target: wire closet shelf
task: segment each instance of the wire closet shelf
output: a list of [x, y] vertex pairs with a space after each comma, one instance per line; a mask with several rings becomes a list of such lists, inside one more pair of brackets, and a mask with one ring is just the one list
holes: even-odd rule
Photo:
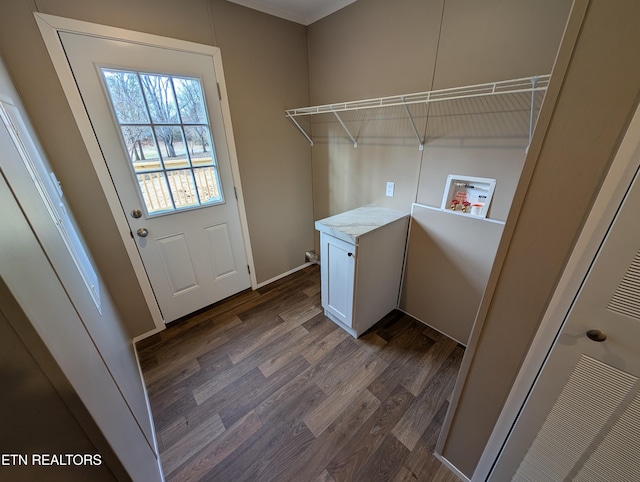
[[313, 141], [310, 133], [305, 130], [296, 119], [296, 117], [324, 114], [333, 114], [341, 125], [353, 143], [357, 148], [357, 141], [352, 134], [340, 116], [341, 112], [355, 111], [369, 109], [403, 106], [413, 128], [414, 133], [419, 143], [420, 151], [424, 146], [424, 142], [417, 129], [413, 118], [408, 106], [418, 104], [429, 104], [433, 103], [493, 96], [502, 96], [512, 94], [530, 94], [529, 143], [531, 139], [535, 120], [536, 93], [546, 91], [550, 78], [550, 74], [536, 76], [458, 87], [441, 89], [423, 92], [353, 101], [290, 109], [285, 111], [286, 117], [290, 119], [313, 147]]

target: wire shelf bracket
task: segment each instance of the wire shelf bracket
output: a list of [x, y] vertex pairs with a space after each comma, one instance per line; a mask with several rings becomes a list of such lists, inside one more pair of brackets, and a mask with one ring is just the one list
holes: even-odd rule
[[295, 117], [286, 112], [286, 116], [292, 121], [297, 128], [304, 136], [309, 142], [312, 147], [314, 143], [312, 139], [310, 136], [298, 122], [295, 118]]
[[419, 144], [419, 149], [423, 150], [426, 139], [421, 138], [408, 106], [416, 104], [426, 104], [456, 100], [501, 95], [531, 93], [529, 137], [529, 145], [532, 139], [535, 122], [535, 109], [536, 93], [546, 91], [550, 78], [550, 74], [458, 87], [408, 94], [353, 101], [290, 109], [285, 111], [285, 115], [292, 121], [313, 147], [313, 141], [311, 135], [296, 121], [295, 117], [325, 114], [334, 114], [356, 148], [357, 142], [340, 116], [338, 112], [344, 112], [378, 108], [403, 106]]
[[531, 90], [531, 104], [530, 113], [529, 130], [529, 134], [528, 143], [525, 152], [528, 152], [532, 139], [535, 123], [535, 109], [536, 89], [536, 85], [538, 81], [539, 77], [532, 77], [531, 80], [532, 87]]
[[[413, 118], [406, 103], [403, 106], [407, 115], [409, 119], [415, 135], [419, 143], [419, 150], [423, 152], [424, 146], [424, 140], [421, 138], [416, 126]], [[404, 102], [405, 100], [404, 96], [400, 96]]]
[[332, 111], [337, 119], [351, 140], [353, 144], [354, 148], [357, 148], [357, 141], [353, 136], [339, 115], [336, 111]]

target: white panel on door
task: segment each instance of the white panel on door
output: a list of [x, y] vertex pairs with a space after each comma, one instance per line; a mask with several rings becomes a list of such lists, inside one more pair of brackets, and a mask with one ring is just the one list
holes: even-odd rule
[[514, 481], [534, 481], [539, 482], [565, 480], [590, 446], [595, 437], [600, 433], [637, 382], [638, 378], [583, 354], [513, 478]]
[[350, 302], [353, 294], [347, 292], [346, 287], [349, 286], [349, 276], [354, 276], [349, 267], [347, 253], [348, 251], [342, 247], [330, 242], [328, 245], [329, 280], [328, 293], [328, 305], [342, 317], [347, 317]]
[[600, 482], [619, 481], [640, 481], [640, 458], [637, 453], [640, 446], [640, 394], [638, 394], [617, 421], [610, 431], [588, 459], [574, 480], [585, 482], [596, 481]]
[[161, 259], [169, 281], [171, 285], [173, 296], [194, 288], [198, 286], [198, 283], [187, 241], [184, 232], [162, 238], [156, 240]]
[[233, 253], [229, 231], [227, 223], [223, 223], [205, 228], [205, 234], [207, 241], [209, 253], [212, 261], [214, 276], [216, 280], [228, 275], [235, 273], [237, 269]]

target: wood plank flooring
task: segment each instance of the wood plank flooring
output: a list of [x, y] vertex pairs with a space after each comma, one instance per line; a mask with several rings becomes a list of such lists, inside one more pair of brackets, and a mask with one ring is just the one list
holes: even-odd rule
[[393, 312], [357, 341], [324, 316], [321, 308], [319, 268], [314, 265], [256, 291], [246, 291], [194, 315], [137, 344], [149, 396], [166, 480], [317, 482], [386, 481], [402, 482], [415, 481], [458, 482], [458, 478], [432, 456], [463, 354], [463, 347], [400, 312]]

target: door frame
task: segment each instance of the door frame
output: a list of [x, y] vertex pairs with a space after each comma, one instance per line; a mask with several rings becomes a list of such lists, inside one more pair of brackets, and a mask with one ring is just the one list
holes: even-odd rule
[[528, 352], [496, 424], [471, 479], [471, 482], [486, 481], [498, 460], [522, 409], [564, 325], [570, 310], [606, 236], [640, 166], [640, 105], [638, 105], [578, 239]]
[[35, 12], [34, 16], [84, 142], [103, 191], [148, 307], [151, 313], [156, 329], [144, 336], [164, 329], [165, 325], [138, 249], [132, 237], [126, 215], [122, 208], [89, 118], [83, 103], [65, 54], [58, 32], [66, 32], [118, 40], [123, 40], [137, 44], [211, 56], [214, 65], [220, 92], [222, 113], [234, 185], [238, 201], [238, 208], [245, 252], [250, 271], [251, 289], [257, 289], [257, 282], [251, 246], [237, 154], [232, 127], [230, 111], [220, 49], [216, 47], [175, 39], [45, 14]]

